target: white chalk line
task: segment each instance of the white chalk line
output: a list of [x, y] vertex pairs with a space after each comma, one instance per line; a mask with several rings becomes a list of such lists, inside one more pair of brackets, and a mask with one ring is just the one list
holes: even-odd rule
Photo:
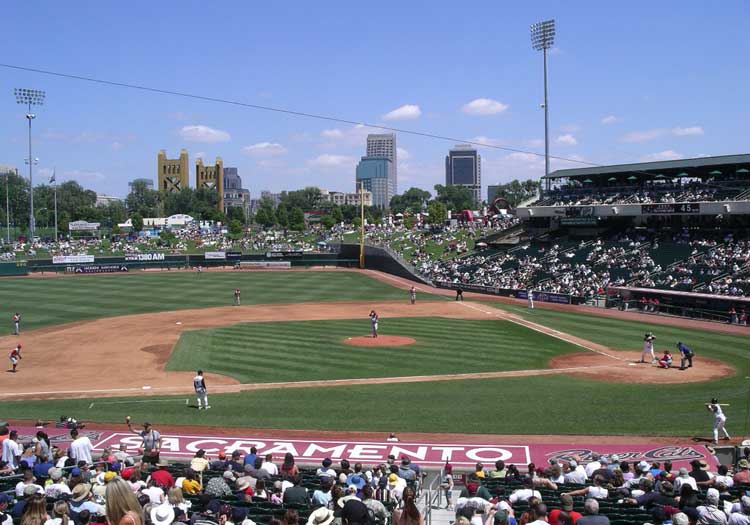
[[[103, 401], [93, 402], [89, 405], [89, 409], [91, 409], [98, 403], [99, 405], [108, 404], [121, 404], [144, 403], [167, 402], [175, 402], [175, 398], [165, 398], [163, 399], [149, 399], [139, 400], [135, 399], [133, 400], [111, 401]], [[189, 399], [185, 398], [185, 405], [189, 405]]]

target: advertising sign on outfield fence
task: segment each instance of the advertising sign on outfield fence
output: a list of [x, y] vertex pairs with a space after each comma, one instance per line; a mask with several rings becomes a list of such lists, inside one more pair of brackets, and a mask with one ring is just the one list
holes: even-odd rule
[[114, 265], [88, 265], [70, 266], [66, 267], [66, 273], [86, 274], [101, 273], [114, 273], [127, 272], [128, 270], [127, 266], [116, 264]]
[[132, 262], [140, 262], [161, 261], [165, 260], [165, 253], [132, 253], [125, 255], [125, 261]]
[[225, 260], [226, 258], [226, 252], [220, 251], [222, 252], [205, 252], [203, 257], [207, 260]]
[[94, 255], [68, 255], [64, 256], [53, 256], [53, 264], [68, 264], [89, 263], [93, 263], [95, 259]]

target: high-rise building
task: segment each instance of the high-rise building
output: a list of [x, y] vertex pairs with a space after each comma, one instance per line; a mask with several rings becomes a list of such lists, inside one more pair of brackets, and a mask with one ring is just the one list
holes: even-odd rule
[[362, 182], [365, 190], [372, 193], [372, 205], [384, 209], [389, 207], [391, 199], [394, 195], [393, 188], [391, 184], [393, 167], [393, 163], [389, 158], [382, 156], [367, 156], [362, 157], [356, 168], [356, 191]]
[[468, 188], [473, 192], [474, 198], [477, 203], [481, 203], [481, 157], [475, 148], [470, 145], [457, 145], [449, 151], [445, 161], [446, 165], [446, 173], [445, 182], [446, 186], [455, 185], [463, 186]]
[[220, 157], [216, 157], [214, 165], [203, 165], [203, 159], [199, 158], [196, 161], [196, 189], [205, 188], [216, 191], [218, 195], [218, 209], [224, 211], [224, 191], [223, 162]]
[[187, 150], [182, 149], [178, 159], [167, 159], [165, 150], [160, 150], [157, 159], [157, 172], [158, 190], [169, 193], [178, 192], [183, 189], [189, 187], [189, 171], [188, 154]]
[[389, 191], [391, 196], [396, 195], [397, 191], [397, 146], [395, 134], [392, 133], [388, 134], [369, 134], [367, 137], [367, 144], [366, 157], [386, 157], [391, 161], [392, 171], [389, 177], [388, 182], [390, 187]]
[[238, 169], [234, 167], [226, 167], [223, 169], [224, 195], [224, 205], [225, 213], [228, 213], [228, 209], [232, 207], [241, 207], [246, 215], [250, 212], [250, 191], [242, 187], [242, 179], [238, 173]]

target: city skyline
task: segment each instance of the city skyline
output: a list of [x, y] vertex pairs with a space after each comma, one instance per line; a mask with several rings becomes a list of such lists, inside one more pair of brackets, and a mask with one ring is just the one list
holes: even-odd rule
[[[29, 38], [22, 22], [38, 12], [38, 2], [7, 5], [7, 63], [332, 116], [453, 137], [458, 141], [442, 141], [398, 133], [398, 183], [400, 192], [413, 186], [430, 190], [443, 181], [445, 152], [462, 139], [543, 153], [541, 58], [529, 45], [529, 24], [552, 17], [557, 20], [557, 47], [550, 51], [551, 154], [601, 164], [610, 164], [747, 152], [743, 125], [750, 115], [747, 105], [734, 103], [737, 89], [750, 75], [742, 66], [748, 45], [739, 34], [725, 28], [746, 13], [743, 1], [728, 2], [709, 14], [699, 2], [652, 4], [639, 1], [625, 6], [558, 5], [549, 1], [529, 6], [500, 6], [481, 1], [472, 7], [484, 16], [459, 18], [448, 3], [425, 6], [393, 4], [400, 16], [388, 17], [389, 8], [362, 18], [364, 7], [339, 2], [295, 9], [228, 2], [207, 13], [198, 3], [167, 2], [154, 5], [136, 1], [128, 6], [88, 5], [86, 18], [75, 5], [46, 5]], [[35, 183], [45, 181], [56, 166], [58, 181], [74, 180], [103, 194], [125, 196], [130, 179], [153, 176], [153, 154], [161, 148], [174, 153], [188, 147], [192, 158], [221, 158], [241, 171], [245, 185], [256, 196], [263, 188], [277, 192], [312, 185], [348, 192], [367, 135], [384, 130], [301, 118], [6, 69], [0, 79], [0, 164], [23, 168], [26, 146], [24, 108], [14, 103], [13, 87], [45, 89], [46, 105], [38, 108], [34, 128]], [[543, 157], [480, 147], [483, 185], [543, 175]], [[179, 37], [186, 27], [222, 24], [228, 37], [215, 43]], [[449, 20], [476, 36], [447, 41], [437, 29]], [[155, 19], [171, 19], [155, 35], [137, 16], [146, 8]], [[673, 32], [660, 30], [656, 23], [668, 19], [676, 31], [702, 34], [700, 39], [675, 38]], [[240, 40], [237, 36], [251, 20], [255, 29]], [[552, 170], [579, 165], [553, 160]], [[61, 23], [74, 38], [60, 36]]]

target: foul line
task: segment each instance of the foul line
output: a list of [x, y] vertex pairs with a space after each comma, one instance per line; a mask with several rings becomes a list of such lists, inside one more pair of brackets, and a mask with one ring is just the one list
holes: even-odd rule
[[[133, 400], [111, 401], [100, 401], [91, 403], [88, 408], [91, 409], [98, 403], [99, 405], [108, 404], [122, 404], [143, 403], [166, 402], [173, 402], [177, 401], [173, 398], [165, 398], [163, 399], [151, 399], [139, 400], [135, 399]], [[189, 399], [185, 398], [185, 405], [189, 405]]]

